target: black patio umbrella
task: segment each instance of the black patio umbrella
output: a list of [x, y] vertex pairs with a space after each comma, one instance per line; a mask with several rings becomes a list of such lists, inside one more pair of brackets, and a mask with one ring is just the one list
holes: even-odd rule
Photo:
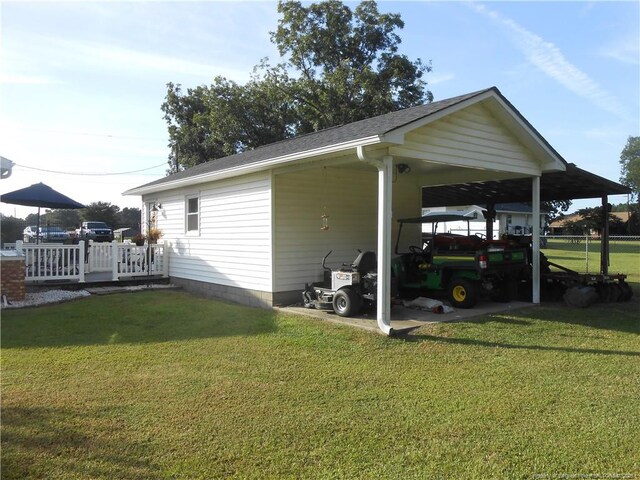
[[[40, 207], [59, 209], [74, 209], [85, 208], [84, 205], [64, 195], [41, 182], [15, 191], [0, 195], [0, 202], [25, 206], [31, 206], [38, 207], [37, 228], [37, 232], [39, 232], [40, 222]], [[36, 235], [36, 241], [37, 243], [40, 235]]]

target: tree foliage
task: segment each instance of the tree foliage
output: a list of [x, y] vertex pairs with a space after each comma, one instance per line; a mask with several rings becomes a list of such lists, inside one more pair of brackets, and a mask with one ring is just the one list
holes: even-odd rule
[[118, 214], [120, 209], [119, 207], [108, 202], [94, 202], [89, 204], [83, 209], [80, 210], [80, 215], [83, 221], [102, 221], [113, 227], [117, 225]]
[[0, 213], [0, 231], [2, 244], [9, 243], [13, 243], [17, 240], [23, 240], [23, 233], [24, 229], [27, 225], [26, 221], [22, 219], [11, 216], [7, 216]]
[[372, 1], [361, 2], [353, 11], [340, 1], [333, 0], [309, 5], [305, 7], [299, 2], [279, 2], [278, 9], [281, 16], [277, 30], [270, 36], [282, 56], [288, 59], [287, 66], [300, 74], [293, 86], [294, 98], [300, 109], [300, 134], [350, 122], [423, 103], [432, 99], [432, 95], [424, 90], [423, 73], [431, 68], [423, 65], [420, 59], [412, 61], [397, 52], [401, 41], [396, 31], [405, 28], [399, 14], [383, 14], [378, 11], [376, 3]]
[[[576, 212], [577, 216], [575, 220], [565, 222], [564, 229], [566, 234], [577, 235], [587, 234], [593, 231], [598, 233], [603, 229], [604, 221], [603, 210], [601, 206], [596, 207], [580, 209]], [[622, 235], [627, 233], [627, 225], [618, 217], [611, 213], [611, 207], [609, 204], [608, 211], [609, 233], [613, 235]]]
[[541, 203], [541, 207], [542, 211], [546, 212], [546, 219], [547, 223], [550, 223], [557, 218], [561, 216], [569, 209], [572, 204], [572, 200], [559, 200], [555, 201], [549, 201]]
[[47, 210], [45, 214], [41, 218], [41, 224], [58, 226], [64, 229], [71, 230], [79, 227], [81, 219], [79, 210], [73, 209], [58, 209], [54, 210]]
[[277, 7], [281, 17], [271, 37], [281, 56], [281, 63], [273, 66], [265, 58], [255, 67], [250, 80], [244, 86], [218, 75], [210, 86], [199, 86], [183, 92], [179, 84], [170, 83], [162, 108], [168, 127], [170, 142], [169, 173], [207, 161], [251, 149], [301, 134], [308, 133], [431, 101], [432, 97], [422, 76], [432, 68], [423, 64], [420, 59], [413, 61], [398, 52], [401, 40], [396, 32], [405, 26], [399, 14], [380, 14], [375, 1], [365, 1], [353, 9], [336, 0], [306, 5], [294, 1], [280, 2]]
[[140, 230], [141, 218], [141, 210], [138, 208], [134, 208], [124, 207], [118, 214], [116, 223], [114, 224], [114, 228], [126, 227], [135, 229]]
[[632, 189], [632, 196], [636, 199], [640, 199], [640, 136], [629, 136], [626, 144], [620, 155], [621, 175], [620, 182]]

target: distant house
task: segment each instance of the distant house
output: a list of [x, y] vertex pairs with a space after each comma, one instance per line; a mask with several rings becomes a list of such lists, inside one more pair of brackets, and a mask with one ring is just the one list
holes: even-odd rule
[[[493, 223], [493, 239], [500, 239], [504, 234], [521, 235], [530, 235], [533, 230], [533, 211], [531, 206], [523, 203], [499, 203], [495, 205], [496, 217]], [[484, 214], [487, 206], [472, 205], [462, 206], [433, 207], [423, 209], [423, 215], [432, 212], [476, 212], [476, 218], [469, 221], [460, 221], [444, 222], [438, 225], [438, 232], [467, 235], [479, 234], [486, 237], [486, 220]], [[547, 213], [541, 210], [538, 224], [541, 229], [545, 226], [544, 217]]]
[[[549, 225], [549, 233], [552, 235], [599, 235], [600, 232], [592, 228], [590, 229], [580, 225], [578, 223], [585, 219], [580, 214], [574, 213], [555, 220]], [[626, 232], [626, 226], [629, 220], [630, 216], [629, 212], [611, 212], [612, 216], [624, 225], [622, 233]]]

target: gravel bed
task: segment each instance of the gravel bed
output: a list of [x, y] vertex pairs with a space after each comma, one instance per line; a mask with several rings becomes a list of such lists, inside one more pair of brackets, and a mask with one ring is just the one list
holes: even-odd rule
[[67, 301], [82, 297], [86, 297], [91, 295], [88, 291], [84, 290], [73, 291], [61, 290], [50, 290], [34, 293], [27, 293], [24, 301], [8, 301], [3, 297], [0, 305], [1, 309], [31, 307], [45, 304], [58, 303]]

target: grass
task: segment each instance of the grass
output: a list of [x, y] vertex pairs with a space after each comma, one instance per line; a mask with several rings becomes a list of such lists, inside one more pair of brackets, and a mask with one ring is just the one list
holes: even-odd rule
[[393, 478], [637, 478], [640, 474], [640, 455], [637, 444], [640, 433], [640, 323], [637, 302], [597, 306], [579, 312], [560, 306], [541, 306], [464, 322], [424, 326], [405, 339], [393, 339], [312, 319], [207, 300], [178, 291], [146, 292], [91, 297], [55, 306], [2, 312], [2, 478], [24, 478]]

